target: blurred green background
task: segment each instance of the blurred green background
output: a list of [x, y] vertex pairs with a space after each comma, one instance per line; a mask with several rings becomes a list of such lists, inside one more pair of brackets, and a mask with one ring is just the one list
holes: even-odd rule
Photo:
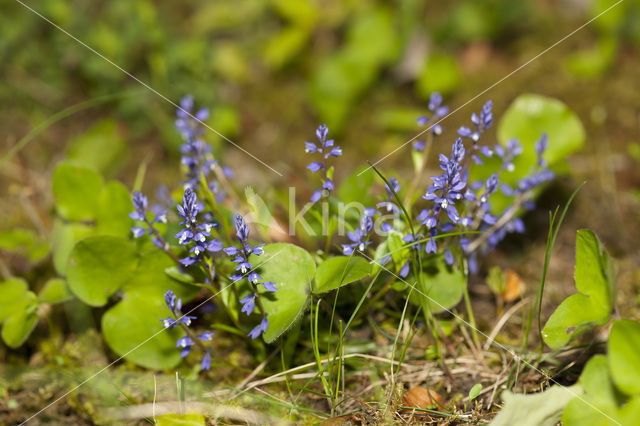
[[[235, 0], [162, 2], [149, 0], [90, 2], [71, 0], [41, 0], [30, 6], [174, 102], [191, 92], [199, 105], [212, 108], [208, 124], [285, 175], [281, 178], [211, 132], [206, 135], [224, 161], [235, 169], [239, 185], [252, 184], [262, 189], [272, 184], [308, 187], [302, 141], [312, 138], [316, 124], [327, 123], [345, 153], [336, 170], [338, 178], [371, 160], [377, 160], [419, 132], [414, 119], [425, 110], [429, 93], [440, 90], [453, 110], [615, 3], [611, 0], [515, 1], [511, 0], [395, 1], [359, 0]], [[147, 164], [146, 191], [161, 183], [173, 184], [179, 180], [177, 147], [181, 141], [173, 129], [174, 107], [13, 0], [0, 0], [0, 143], [3, 215], [5, 227], [24, 221], [24, 203], [15, 203], [16, 195], [46, 209], [50, 174], [54, 164], [65, 156], [94, 163], [109, 176], [120, 178], [130, 187], [141, 163]], [[558, 98], [579, 114], [588, 131], [587, 151], [598, 154], [604, 148], [626, 155], [637, 148], [640, 104], [640, 0], [625, 0], [589, 25], [442, 122], [450, 135], [439, 140], [446, 151], [456, 130], [488, 98], [494, 99], [495, 111], [499, 116], [518, 94], [531, 92]], [[18, 150], [15, 144], [36, 127], [67, 108], [80, 104], [76, 112], [48, 127]], [[614, 184], [633, 187], [639, 177], [633, 162], [623, 161], [613, 173]], [[409, 147], [384, 160], [384, 168], [410, 173]], [[578, 158], [574, 165], [578, 177], [595, 173]]]

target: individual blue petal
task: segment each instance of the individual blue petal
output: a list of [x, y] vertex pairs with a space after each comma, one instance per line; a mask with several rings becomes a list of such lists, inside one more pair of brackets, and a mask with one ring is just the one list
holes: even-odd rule
[[322, 196], [322, 190], [315, 190], [310, 198], [311, 202], [315, 203], [316, 202], [320, 200]]
[[405, 262], [405, 263], [402, 267], [399, 273], [399, 276], [402, 278], [406, 278], [408, 275], [410, 271], [410, 264], [409, 262]]
[[229, 256], [233, 256], [237, 255], [240, 251], [239, 249], [233, 246], [231, 246], [229, 247], [223, 248], [223, 251]]
[[277, 290], [276, 284], [274, 282], [268, 281], [266, 281], [261, 283], [268, 291], [272, 292], [276, 292]]
[[318, 148], [315, 144], [315, 143], [305, 141], [305, 152], [308, 153], [315, 153], [317, 150], [318, 152]]
[[204, 370], [210, 370], [212, 358], [209, 352], [206, 352], [201, 362], [201, 371]]
[[444, 252], [444, 259], [446, 264], [450, 266], [453, 265], [454, 261], [454, 257], [452, 252], [447, 248], [446, 248]]
[[248, 316], [249, 315], [254, 311], [255, 307], [255, 295], [251, 294], [250, 294], [240, 299], [239, 303], [240, 302], [242, 306], [241, 312], [245, 312]]
[[211, 252], [218, 252], [222, 249], [223, 245], [221, 241], [217, 239], [212, 239], [211, 241], [207, 242], [206, 249]]

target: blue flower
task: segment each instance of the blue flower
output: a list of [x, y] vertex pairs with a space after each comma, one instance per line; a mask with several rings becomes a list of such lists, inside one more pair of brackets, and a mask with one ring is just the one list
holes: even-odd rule
[[267, 331], [268, 325], [268, 323], [267, 316], [265, 316], [259, 325], [254, 328], [249, 332], [248, 336], [249, 336], [253, 339], [257, 338], [258, 337], [262, 334]]
[[204, 370], [209, 370], [211, 366], [211, 363], [212, 359], [211, 354], [207, 351], [204, 356], [201, 362], [201, 371]]
[[319, 154], [322, 156], [321, 161], [313, 161], [306, 168], [313, 173], [323, 171], [321, 178], [321, 189], [314, 191], [310, 199], [314, 203], [320, 200], [324, 193], [328, 193], [334, 189], [334, 185], [329, 175], [331, 174], [327, 167], [327, 159], [330, 157], [337, 157], [342, 155], [342, 149], [338, 146], [334, 145], [334, 141], [327, 139], [328, 133], [328, 129], [326, 125], [322, 124], [316, 130], [316, 137], [319, 143], [305, 141], [305, 152], [309, 154]]
[[[239, 247], [233, 246], [223, 248], [223, 252], [232, 258], [231, 261], [236, 264], [235, 270], [237, 273], [228, 277], [234, 282], [240, 281], [246, 277], [253, 288], [254, 292], [245, 296], [239, 300], [241, 306], [241, 311], [249, 315], [254, 312], [256, 304], [256, 300], [259, 296], [257, 289], [257, 285], [261, 285], [268, 291], [273, 292], [277, 291], [276, 284], [270, 281], [260, 282], [262, 278], [255, 270], [249, 259], [250, 255], [260, 256], [265, 252], [262, 248], [265, 244], [257, 244], [252, 246], [248, 241], [250, 230], [243, 217], [239, 214], [235, 214], [233, 220], [237, 238], [239, 242]], [[259, 325], [252, 333], [260, 327]], [[267, 328], [268, 322], [264, 327]]]
[[479, 140], [482, 132], [483, 132], [490, 128], [493, 122], [492, 105], [492, 101], [488, 100], [483, 106], [479, 115], [474, 112], [471, 116], [471, 121], [476, 130], [474, 130], [465, 126], [461, 126], [458, 130], [458, 134], [462, 137], [471, 139], [475, 145]]
[[189, 354], [194, 343], [192, 339], [188, 336], [184, 336], [184, 337], [178, 339], [176, 343], [176, 348], [182, 348], [181, 355], [180, 353], [181, 359], [185, 357]]
[[[418, 125], [423, 126], [427, 124], [431, 121], [437, 122], [440, 119], [447, 115], [449, 111], [449, 107], [442, 104], [442, 98], [441, 94], [437, 92], [433, 92], [430, 96], [428, 105], [428, 109], [431, 114], [430, 118], [425, 115], [418, 118], [417, 121]], [[432, 133], [436, 136], [441, 135], [444, 129], [441, 125], [436, 123], [430, 129]], [[421, 148], [424, 149], [424, 146]], [[415, 150], [415, 144], [414, 147]]]
[[342, 244], [343, 254], [346, 255], [351, 255], [356, 248], [362, 253], [371, 242], [367, 240], [370, 233], [373, 229], [373, 222], [370, 216], [364, 215], [361, 220], [360, 226], [354, 232], [348, 231], [347, 236], [352, 243], [346, 244]]
[[378, 203], [376, 206], [387, 213], [391, 213], [398, 214], [401, 209], [397, 206], [394, 194], [398, 194], [401, 188], [401, 185], [395, 177], [392, 177], [388, 179], [389, 185], [385, 184], [385, 189], [387, 196], [386, 201]]
[[200, 223], [197, 216], [203, 206], [198, 201], [196, 194], [191, 188], [186, 188], [183, 198], [183, 205], [178, 204], [177, 209], [179, 216], [183, 219], [180, 225], [185, 226], [175, 236], [178, 240], [178, 244], [185, 245], [193, 244], [189, 251], [190, 255], [179, 261], [185, 266], [190, 266], [200, 261], [204, 253], [209, 252], [216, 252], [222, 250], [222, 244], [218, 239], [207, 240], [211, 235], [211, 231], [216, 225], [215, 223], [205, 222]]
[[152, 238], [153, 243], [160, 248], [166, 251], [168, 250], [168, 246], [155, 229], [154, 225], [157, 223], [166, 223], [166, 211], [163, 209], [157, 209], [154, 219], [149, 220], [147, 216], [148, 201], [147, 197], [137, 190], [133, 194], [132, 201], [135, 211], [129, 213], [129, 217], [137, 221], [145, 222], [146, 227], [140, 226], [135, 226], [130, 229], [134, 237], [135, 238], [139, 238], [148, 233]]
[[513, 163], [514, 159], [520, 155], [523, 151], [523, 147], [522, 147], [517, 139], [513, 138], [508, 140], [505, 147], [498, 145], [494, 146], [494, 151], [497, 156], [503, 160], [502, 168], [512, 173], [515, 169], [515, 165]]

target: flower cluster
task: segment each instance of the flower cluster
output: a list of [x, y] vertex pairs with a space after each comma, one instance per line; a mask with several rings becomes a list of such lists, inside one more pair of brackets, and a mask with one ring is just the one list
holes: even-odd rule
[[[209, 118], [209, 110], [205, 107], [194, 112], [194, 101], [192, 96], [185, 96], [180, 102], [180, 106], [176, 111], [176, 116], [175, 127], [184, 140], [180, 148], [182, 156], [181, 163], [185, 170], [185, 175], [187, 179], [184, 183], [185, 187], [197, 188], [200, 181], [200, 175], [202, 174], [207, 182], [210, 174], [218, 164], [211, 154], [211, 147], [201, 138], [205, 131], [202, 122]], [[215, 196], [217, 201], [221, 201], [225, 195], [217, 180], [214, 179], [208, 183], [209, 188]], [[229, 178], [233, 176], [232, 169], [223, 166], [222, 170], [225, 176]]]
[[[428, 107], [431, 117], [425, 115], [418, 117], [417, 122], [419, 126], [425, 126], [430, 122], [434, 122], [429, 131], [435, 136], [439, 136], [443, 133], [444, 129], [437, 121], [441, 119], [447, 115], [449, 111], [449, 107], [441, 104], [443, 100], [441, 94], [437, 92], [433, 92], [430, 96]], [[426, 146], [426, 142], [422, 140], [416, 140], [413, 145], [413, 149], [418, 152], [423, 152]]]
[[146, 234], [152, 235], [152, 242], [158, 247], [164, 250], [168, 250], [168, 245], [162, 238], [155, 228], [154, 223], [167, 223], [166, 210], [161, 208], [156, 210], [153, 220], [149, 220], [147, 216], [148, 202], [147, 197], [138, 191], [135, 191], [133, 195], [132, 200], [135, 211], [128, 214], [133, 219], [144, 223], [147, 227], [139, 226], [135, 226], [131, 228], [134, 238], [139, 238]]
[[[455, 252], [463, 253], [469, 261], [469, 267], [472, 272], [477, 271], [476, 251], [492, 250], [509, 232], [523, 232], [524, 228], [523, 221], [516, 216], [516, 210], [522, 207], [531, 207], [531, 203], [526, 200], [528, 192], [553, 177], [553, 173], [547, 168], [543, 155], [548, 143], [546, 134], [534, 145], [538, 157], [536, 165], [528, 177], [517, 180], [513, 187], [500, 181], [502, 174], [514, 172], [515, 168], [514, 160], [524, 151], [517, 139], [509, 140], [504, 146], [496, 144], [493, 148], [478, 145], [481, 135], [493, 124], [492, 101], [487, 101], [478, 115], [475, 111], [471, 116], [472, 128], [463, 126], [458, 131], [459, 137], [454, 142], [450, 157], [440, 154], [439, 159], [441, 174], [432, 177], [432, 183], [427, 189], [422, 198], [428, 202], [427, 207], [422, 209], [416, 218], [426, 234], [426, 242], [414, 243], [425, 238], [421, 232], [405, 235], [403, 240], [411, 245], [414, 250], [423, 250], [428, 254], [434, 254], [439, 251], [434, 237], [440, 234], [450, 232], [477, 231], [486, 231], [488, 236], [474, 243], [470, 238], [458, 236], [446, 239], [441, 252], [446, 263], [452, 265], [455, 261]], [[502, 163], [500, 170], [484, 180], [469, 181], [471, 164], [483, 164], [483, 158], [490, 158], [494, 156], [499, 157]], [[514, 197], [514, 204], [498, 215], [492, 209], [489, 198], [499, 190], [505, 195]], [[441, 108], [441, 97], [435, 93], [428, 109], [433, 111]], [[378, 207], [393, 210], [387, 186], [387, 201], [379, 203]], [[404, 277], [410, 272], [408, 261], [400, 270], [400, 275]], [[470, 139], [472, 144], [468, 151], [464, 144], [464, 139]]]
[[222, 243], [217, 239], [208, 239], [211, 235], [212, 230], [217, 224], [210, 222], [199, 222], [198, 217], [198, 213], [203, 209], [203, 205], [199, 203], [196, 194], [191, 188], [187, 187], [183, 197], [183, 205], [177, 204], [177, 210], [179, 215], [182, 220], [179, 224], [184, 227], [175, 235], [180, 245], [190, 246], [189, 255], [179, 261], [185, 266], [189, 266], [199, 262], [205, 252], [219, 252], [222, 248]]
[[237, 214], [234, 217], [234, 225], [236, 232], [236, 236], [239, 242], [239, 247], [233, 246], [227, 247], [223, 249], [226, 254], [232, 258], [232, 262], [236, 263], [235, 274], [229, 277], [234, 282], [238, 282], [247, 276], [252, 292], [241, 299], [240, 302], [242, 306], [241, 311], [249, 315], [254, 312], [256, 304], [258, 302], [263, 318], [261, 323], [257, 326], [248, 334], [253, 340], [266, 331], [268, 327], [268, 322], [266, 314], [260, 304], [260, 296], [258, 290], [258, 285], [262, 285], [268, 292], [276, 292], [277, 288], [274, 282], [269, 281], [259, 282], [263, 279], [255, 270], [249, 258], [252, 254], [256, 256], [263, 254], [262, 244], [258, 244], [253, 246], [248, 242], [249, 232], [249, 228], [241, 215]]
[[328, 134], [328, 130], [327, 126], [323, 124], [318, 127], [316, 131], [316, 136], [318, 140], [318, 146], [316, 143], [305, 141], [305, 152], [311, 154], [319, 153], [322, 157], [322, 161], [312, 161], [307, 167], [313, 174], [321, 170], [322, 187], [312, 193], [311, 200], [314, 203], [322, 199], [323, 193], [327, 194], [335, 188], [332, 179], [332, 168], [327, 169], [327, 161], [329, 157], [337, 157], [342, 155], [342, 149], [338, 146], [334, 145], [334, 140], [327, 138]]
[[[198, 343], [203, 347], [202, 342], [211, 341], [214, 332], [203, 332], [197, 335], [193, 335], [188, 328], [197, 317], [181, 313], [182, 301], [171, 290], [167, 290], [164, 297], [166, 305], [171, 313], [169, 317], [160, 320], [166, 329], [172, 328], [179, 325], [187, 331], [187, 335], [178, 339], [176, 343], [176, 347], [181, 349], [181, 357], [184, 358], [190, 353], [193, 346]], [[205, 353], [201, 362], [201, 370], [209, 370], [211, 365], [211, 353], [204, 347]]]

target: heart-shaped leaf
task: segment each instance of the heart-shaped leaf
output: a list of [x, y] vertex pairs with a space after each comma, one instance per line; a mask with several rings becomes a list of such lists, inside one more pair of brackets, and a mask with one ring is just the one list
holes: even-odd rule
[[368, 261], [360, 257], [354, 256], [337, 256], [326, 260], [318, 266], [315, 279], [316, 285], [313, 292], [317, 294], [330, 291], [342, 286], [359, 280], [368, 276], [371, 272], [371, 266]]
[[134, 277], [133, 273], [137, 266], [138, 260], [135, 246], [126, 239], [110, 236], [92, 236], [79, 241], [75, 246], [70, 256], [67, 277], [70, 289], [79, 299], [91, 306], [102, 306], [107, 303], [108, 298]]
[[92, 306], [103, 306], [116, 291], [120, 291], [123, 299], [108, 310], [102, 317], [102, 329], [106, 342], [114, 352], [143, 367], [161, 369], [175, 367], [180, 361], [179, 352], [175, 347], [175, 340], [184, 334], [179, 328], [164, 331], [160, 319], [168, 317], [169, 312], [164, 303], [163, 295], [169, 288], [186, 302], [197, 293], [198, 287], [184, 285], [173, 280], [164, 271], [174, 265], [172, 260], [158, 248], [151, 247], [139, 253], [134, 245], [127, 240], [111, 236], [93, 236], [81, 240], [74, 249], [69, 261], [68, 280], [70, 289], [79, 299]]
[[559, 349], [588, 328], [605, 324], [608, 320], [613, 306], [614, 294], [614, 281], [613, 266], [610, 258], [593, 230], [578, 230], [576, 244], [575, 283], [579, 293], [570, 296], [562, 302], [548, 320], [542, 332], [544, 340], [552, 349]]
[[277, 290], [274, 294], [260, 286], [260, 294], [269, 322], [269, 326], [263, 337], [267, 343], [273, 342], [284, 333], [297, 321], [304, 311], [307, 305], [309, 292], [316, 268], [312, 256], [305, 250], [292, 244], [284, 243], [277, 243], [264, 246], [264, 253], [259, 256], [252, 255], [251, 263], [256, 266], [261, 265], [258, 269], [264, 281], [271, 281], [276, 284]]
[[608, 345], [608, 353], [609, 367], [615, 386], [626, 394], [631, 396], [640, 395], [640, 323], [631, 320], [623, 319], [614, 322], [609, 338]]

